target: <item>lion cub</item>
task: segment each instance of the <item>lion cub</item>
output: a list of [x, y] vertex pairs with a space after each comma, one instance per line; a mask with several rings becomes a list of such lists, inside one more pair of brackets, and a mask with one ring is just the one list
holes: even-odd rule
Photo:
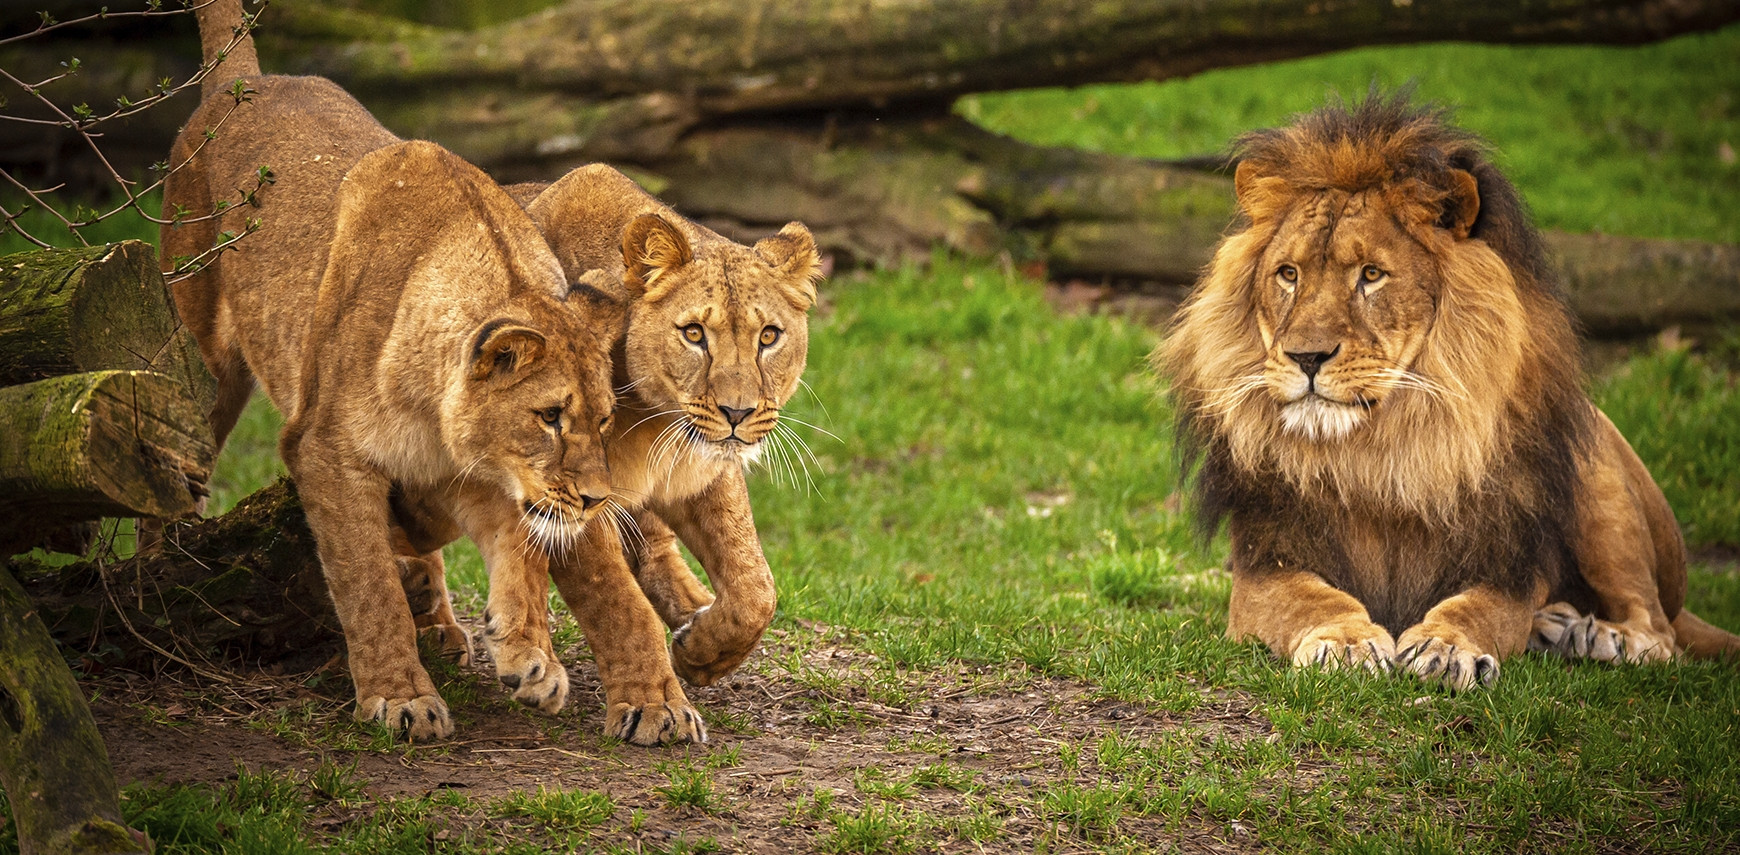
[[[733, 670], [752, 652], [775, 612], [776, 591], [754, 524], [743, 470], [766, 452], [785, 405], [799, 385], [807, 354], [807, 312], [815, 303], [820, 270], [815, 240], [803, 225], [793, 222], [751, 247], [735, 243], [680, 216], [614, 169], [597, 163], [572, 171], [553, 184], [509, 187], [540, 227], [571, 280], [583, 280], [627, 305], [626, 323], [613, 332], [618, 415], [606, 437], [615, 501], [631, 511], [639, 534], [629, 533], [627, 545], [608, 526], [589, 527], [584, 545], [551, 562], [552, 576], [593, 643], [621, 647], [620, 657], [639, 656], [647, 679], [631, 694], [607, 693], [608, 733], [648, 726], [640, 711], [647, 699], [663, 698], [670, 708], [687, 712], [689, 705], [671, 669], [695, 685], [708, 685]], [[591, 594], [631, 575], [647, 596], [603, 602]], [[717, 599], [692, 575], [677, 546], [678, 536], [697, 556], [717, 590]], [[659, 620], [675, 630], [667, 661], [663, 645], [643, 645], [648, 633], [660, 633]]]
[[[618, 325], [619, 315], [573, 300], [557, 260], [522, 210], [479, 170], [430, 142], [399, 142], [336, 85], [315, 77], [260, 76], [250, 41], [230, 53], [225, 71], [245, 74], [256, 93], [207, 138], [232, 103], [217, 80], [208, 80], [203, 102], [174, 143], [172, 162], [192, 161], [169, 180], [164, 207], [203, 211], [268, 164], [276, 183], [260, 192], [257, 207], [229, 211], [219, 221], [164, 228], [164, 258], [209, 247], [220, 227], [238, 231], [245, 216], [259, 215], [262, 228], [198, 274], [176, 284], [174, 297], [220, 387], [209, 421], [220, 444], [258, 381], [286, 418], [279, 450], [298, 487], [348, 648], [359, 719], [381, 721], [413, 740], [447, 736], [454, 730], [448, 710], [418, 659], [415, 626], [401, 582], [391, 528], [415, 509], [438, 509], [450, 525], [406, 527], [400, 550], [429, 551], [462, 532], [475, 540], [490, 570], [490, 645], [499, 672], [521, 701], [552, 712], [566, 702], [567, 677], [548, 641], [546, 551], [574, 543], [611, 493], [601, 441], [613, 406], [608, 365], [610, 338], [589, 331]], [[241, 19], [239, 0], [218, 0], [197, 10], [208, 63]]]

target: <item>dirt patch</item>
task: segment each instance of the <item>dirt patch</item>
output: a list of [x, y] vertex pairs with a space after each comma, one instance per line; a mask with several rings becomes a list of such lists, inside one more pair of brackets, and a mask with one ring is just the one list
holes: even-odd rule
[[[348, 683], [315, 674], [241, 677], [229, 685], [198, 685], [114, 673], [90, 680], [86, 688], [122, 783], [220, 785], [246, 770], [281, 770], [308, 778], [323, 764], [355, 764], [357, 781], [374, 801], [458, 791], [469, 801], [443, 815], [434, 840], [494, 838], [538, 841], [543, 829], [489, 807], [513, 795], [560, 789], [608, 794], [616, 807], [591, 840], [637, 848], [680, 848], [697, 840], [729, 852], [784, 852], [847, 849], [864, 834], [893, 851], [964, 851], [1044, 847], [1053, 852], [1097, 851], [1116, 839], [1188, 851], [1240, 851], [1256, 841], [1236, 823], [1174, 817], [1170, 821], [1123, 808], [1135, 788], [1165, 788], [1166, 781], [1120, 777], [1101, 744], [1136, 746], [1163, 740], [1265, 740], [1271, 728], [1245, 699], [1216, 694], [1184, 714], [1105, 698], [1091, 686], [1035, 675], [1016, 666], [989, 668], [955, 664], [930, 672], [891, 669], [825, 626], [771, 633], [764, 647], [736, 676], [690, 694], [709, 719], [709, 745], [642, 749], [602, 739], [602, 693], [590, 661], [571, 661], [571, 704], [560, 716], [544, 717], [514, 706], [481, 662], [449, 674], [443, 685], [460, 729], [453, 740], [424, 746], [391, 746], [350, 720]], [[372, 808], [356, 802], [322, 812], [313, 833], [338, 827]]]

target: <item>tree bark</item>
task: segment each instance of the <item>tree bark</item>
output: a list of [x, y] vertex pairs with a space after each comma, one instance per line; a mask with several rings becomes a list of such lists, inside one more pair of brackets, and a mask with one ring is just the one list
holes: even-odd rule
[[216, 452], [202, 412], [187, 395], [181, 384], [165, 376], [143, 371], [106, 371], [71, 375], [0, 389], [0, 521], [0, 544], [29, 547], [29, 533], [45, 531], [56, 523], [108, 516], [176, 517], [191, 512], [204, 492]]
[[79, 562], [54, 570], [24, 572], [22, 579], [53, 636], [69, 649], [103, 651], [93, 655], [102, 666], [147, 666], [164, 662], [156, 647], [190, 660], [319, 663], [338, 650], [339, 628], [299, 500], [290, 481], [282, 480], [248, 497], [220, 518], [166, 524], [160, 546], [121, 562]]
[[215, 386], [200, 357], [192, 337], [180, 324], [169, 289], [160, 271], [154, 246], [134, 239], [114, 244], [62, 250], [35, 251], [0, 257], [0, 387], [68, 374], [113, 369], [154, 371], [181, 381], [202, 410], [209, 406]]
[[0, 661], [6, 664], [0, 671], [0, 783], [10, 803], [21, 855], [96, 855], [100, 853], [142, 853], [150, 850], [144, 835], [128, 828], [122, 819], [114, 776], [102, 741], [80, 689], [30, 601], [11, 574], [0, 567]]

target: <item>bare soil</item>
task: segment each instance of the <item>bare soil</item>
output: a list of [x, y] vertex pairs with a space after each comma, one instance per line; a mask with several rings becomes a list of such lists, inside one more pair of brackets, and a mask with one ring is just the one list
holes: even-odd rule
[[[1111, 733], [1139, 741], [1169, 731], [1195, 740], [1267, 738], [1271, 729], [1244, 699], [1215, 695], [1185, 715], [1104, 698], [1093, 687], [1016, 670], [956, 665], [936, 671], [892, 671], [844, 642], [844, 633], [817, 625], [790, 632], [774, 630], [742, 670], [713, 687], [690, 689], [690, 697], [709, 717], [708, 745], [636, 748], [601, 737], [603, 695], [590, 661], [570, 662], [571, 701], [558, 717], [541, 716], [512, 704], [485, 662], [473, 663], [443, 689], [450, 702], [470, 688], [478, 701], [453, 703], [459, 730], [454, 739], [424, 746], [364, 747], [368, 731], [350, 721], [349, 682], [313, 675], [232, 674], [228, 684], [109, 672], [85, 683], [121, 783], [213, 785], [235, 778], [238, 766], [309, 774], [324, 763], [356, 763], [357, 777], [373, 800], [459, 790], [472, 806], [445, 814], [431, 842], [499, 835], [536, 842], [545, 831], [527, 819], [493, 816], [488, 804], [515, 793], [579, 789], [609, 793], [617, 808], [591, 839], [639, 849], [712, 839], [724, 852], [812, 852], [833, 832], [835, 811], [855, 815], [872, 808], [915, 818], [923, 832], [902, 845], [918, 851], [983, 851], [959, 829], [977, 812], [1001, 828], [981, 843], [990, 850], [1096, 851], [1118, 837], [1158, 848], [1223, 852], [1254, 848], [1255, 840], [1241, 827], [1208, 822], [1181, 827], [1123, 811], [1112, 828], [1083, 828], [1043, 806], [1046, 791], [1070, 781], [1089, 789], [1106, 779], [1093, 758], [1093, 744]], [[716, 796], [708, 809], [671, 806], [656, 788], [669, 785], [672, 763], [712, 770]], [[896, 781], [943, 763], [971, 784], [908, 788], [904, 796], [877, 795], [875, 782]], [[315, 832], [340, 828], [375, 809], [368, 799], [336, 802], [317, 816]], [[1067, 766], [1068, 746], [1087, 745]]]

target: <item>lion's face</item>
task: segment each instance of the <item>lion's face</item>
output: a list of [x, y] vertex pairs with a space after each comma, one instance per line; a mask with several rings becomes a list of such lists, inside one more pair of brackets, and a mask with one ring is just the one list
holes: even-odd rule
[[544, 547], [559, 551], [575, 542], [585, 524], [603, 509], [611, 492], [602, 437], [610, 424], [613, 403], [607, 346], [566, 318], [545, 320], [537, 329], [501, 318], [485, 324], [474, 335], [464, 384], [447, 403], [454, 422], [450, 443], [461, 470], [457, 478], [495, 479], [512, 497], [528, 530]]
[[817, 254], [809, 231], [795, 223], [750, 248], [723, 241], [711, 242], [697, 255], [679, 230], [655, 214], [639, 216], [624, 232], [625, 284], [637, 297], [630, 307], [625, 349], [627, 371], [641, 400], [664, 411], [681, 414], [680, 429], [698, 452], [714, 458], [751, 462], [760, 455], [765, 438], [777, 427], [781, 409], [796, 390], [807, 358], [807, 311], [814, 302]]
[[1398, 225], [1392, 213], [1375, 192], [1327, 191], [1300, 202], [1284, 218], [1256, 267], [1253, 293], [1257, 325], [1264, 345], [1263, 382], [1279, 406], [1279, 417], [1286, 430], [1309, 440], [1337, 440], [1360, 428], [1393, 391], [1422, 382], [1411, 370], [1435, 318], [1435, 296], [1440, 289], [1436, 266], [1426, 250]]

